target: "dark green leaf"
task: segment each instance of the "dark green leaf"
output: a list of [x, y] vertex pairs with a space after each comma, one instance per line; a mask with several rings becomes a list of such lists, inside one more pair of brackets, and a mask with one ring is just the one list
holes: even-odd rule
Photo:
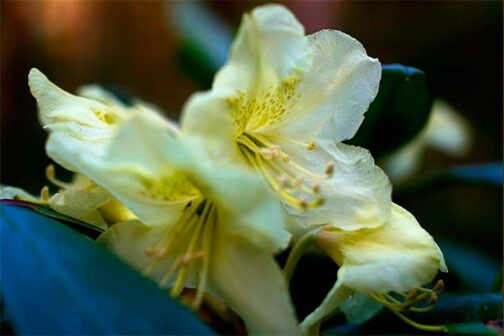
[[496, 328], [488, 327], [483, 323], [479, 322], [474, 322], [470, 323], [466, 323], [447, 325], [445, 327], [446, 332], [450, 334], [461, 334], [490, 335], [498, 335], [499, 333]]
[[184, 1], [177, 1], [170, 4], [171, 8], [169, 22], [173, 24], [179, 38], [180, 46], [179, 55], [182, 68], [203, 87], [209, 87], [216, 72], [224, 63], [227, 57], [228, 51], [232, 41], [232, 30], [208, 5], [202, 2]]
[[161, 290], [151, 281], [143, 277], [105, 249], [61, 224], [24, 208], [3, 204], [0, 209], [2, 236], [1, 253], [2, 275], [1, 288], [8, 316], [13, 323], [16, 332], [23, 334], [210, 334], [213, 332], [191, 313]]
[[438, 242], [443, 252], [451, 275], [457, 279], [465, 290], [472, 293], [483, 292], [491, 292], [493, 288], [495, 278], [498, 275], [500, 264], [499, 260], [495, 260], [489, 256], [471, 246], [455, 241], [447, 239], [439, 238]]
[[16, 200], [12, 200], [4, 199], [0, 201], [0, 206], [5, 204], [9, 204], [23, 207], [32, 209], [37, 212], [43, 215], [57, 220], [90, 237], [94, 239], [98, 237], [104, 230], [101, 228], [90, 224], [73, 217], [68, 216], [58, 212], [54, 210], [48, 206], [29, 202], [30, 201]]
[[465, 186], [483, 188], [502, 188], [503, 184], [503, 166], [501, 161], [481, 164], [452, 167], [432, 172], [415, 180], [412, 184], [404, 186], [400, 191], [400, 196], [417, 195], [420, 193], [438, 189], [444, 187]]
[[384, 65], [382, 69], [382, 77], [378, 94], [366, 113], [364, 121], [354, 138], [348, 141], [352, 144], [367, 148], [376, 156], [392, 151], [412, 139], [423, 127], [426, 123], [431, 110], [432, 100], [428, 90], [425, 73], [417, 69], [397, 64]]

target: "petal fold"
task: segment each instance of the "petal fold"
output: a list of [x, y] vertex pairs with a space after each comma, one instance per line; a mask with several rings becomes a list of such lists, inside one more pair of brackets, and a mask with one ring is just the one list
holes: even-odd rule
[[294, 75], [308, 68], [311, 63], [311, 49], [304, 33], [304, 29], [291, 12], [283, 6], [274, 4], [257, 7], [249, 14], [245, 14], [232, 47], [229, 59], [225, 66], [217, 73], [212, 88], [224, 88], [248, 92], [256, 89], [278, 84], [283, 79], [290, 75]]
[[391, 216], [383, 225], [376, 228], [358, 230], [350, 232], [334, 229], [329, 229], [322, 231], [317, 239], [317, 243], [340, 267], [338, 274], [338, 282], [350, 288], [363, 292], [380, 293], [392, 291], [405, 292], [413, 288], [430, 282], [439, 270], [447, 271], [443, 256], [439, 248], [431, 236], [422, 228], [411, 214], [394, 203]]

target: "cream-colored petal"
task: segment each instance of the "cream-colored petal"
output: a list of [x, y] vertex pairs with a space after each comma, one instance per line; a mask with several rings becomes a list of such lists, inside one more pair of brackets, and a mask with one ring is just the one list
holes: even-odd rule
[[128, 113], [132, 113], [134, 111], [140, 111], [144, 113], [159, 116], [159, 122], [166, 125], [169, 131], [174, 135], [178, 134], [180, 130], [177, 123], [175, 121], [161, 117], [165, 114], [160, 108], [153, 104], [145, 102], [137, 98], [132, 99], [130, 106], [120, 100], [112, 93], [97, 84], [91, 84], [89, 85], [83, 85], [77, 89], [77, 94], [80, 96], [101, 102], [106, 105], [115, 109], [119, 110], [127, 116]]
[[283, 209], [280, 203], [270, 191], [260, 176], [249, 170], [231, 166], [219, 169], [211, 165], [202, 165], [198, 172], [194, 172], [194, 178], [200, 181], [198, 186], [202, 193], [217, 205], [220, 219], [230, 234], [241, 238], [266, 251], [277, 252], [288, 245], [290, 235], [286, 229], [286, 222]]
[[189, 142], [191, 147], [198, 152], [195, 154], [200, 156], [202, 160], [209, 160], [219, 164], [224, 164], [241, 162], [242, 159], [235, 141], [235, 130], [231, 116], [231, 110], [227, 101], [232, 94], [229, 90], [224, 90], [214, 89], [214, 90], [193, 94], [189, 99], [184, 106], [181, 119], [182, 137], [186, 136], [184, 141]]
[[329, 229], [322, 231], [317, 239], [317, 243], [340, 267], [338, 274], [338, 280], [341, 284], [358, 291], [380, 293], [392, 291], [401, 292], [407, 291], [414, 287], [429, 283], [436, 274], [438, 270], [447, 271], [443, 256], [433, 238], [422, 228], [411, 214], [394, 203], [391, 216], [383, 225], [376, 228], [347, 232], [336, 229]]
[[250, 334], [269, 335], [294, 335], [299, 333], [296, 328], [297, 324], [287, 288], [282, 273], [271, 254], [250, 244], [245, 240], [235, 238], [226, 234], [224, 229], [215, 234], [214, 246], [212, 250], [209, 278], [209, 288], [219, 296], [235, 311], [243, 318]]
[[[327, 164], [333, 164], [333, 173], [331, 177], [326, 179], [312, 179], [307, 174], [298, 173], [307, 184], [316, 183], [320, 185], [320, 193], [314, 196], [324, 198], [324, 202], [321, 206], [301, 211], [291, 207], [287, 207], [288, 212], [303, 226], [322, 224], [329, 224], [335, 227], [347, 230], [354, 230], [366, 227], [375, 227], [383, 223], [390, 214], [391, 200], [391, 186], [387, 177], [380, 168], [376, 166], [370, 153], [363, 148], [334, 142], [327, 140], [315, 140], [316, 146], [314, 150], [309, 150], [283, 142], [277, 142], [289, 157], [291, 161], [320, 176], [324, 176]], [[302, 196], [307, 200], [309, 196]]]
[[342, 141], [353, 137], [362, 122], [365, 113], [377, 94], [381, 75], [381, 67], [379, 61], [368, 56], [363, 46], [355, 39], [341, 32], [333, 30], [324, 30], [309, 36], [310, 46], [313, 50], [313, 63], [310, 69], [301, 77], [291, 101], [292, 107], [288, 107], [281, 122], [273, 124], [262, 131], [302, 140], [311, 140], [315, 137], [337, 141]]
[[34, 68], [29, 72], [29, 84], [32, 95], [37, 99], [40, 117], [43, 125], [47, 125], [59, 122], [74, 121], [84, 125], [99, 128], [106, 128], [119, 117], [116, 111], [112, 110], [104, 104], [98, 101], [76, 96], [73, 95], [61, 89], [54, 84], [39, 70]]
[[[182, 252], [183, 245], [177, 244], [171, 246], [170, 254], [162, 258], [158, 259], [146, 253], [151, 249], [160, 245], [166, 237], [173, 233], [170, 230], [170, 226], [161, 226], [153, 227], [147, 226], [135, 219], [130, 221], [116, 224], [99, 236], [97, 241], [108, 248], [129, 264], [154, 280], [160, 282], [175, 260]], [[164, 284], [165, 287], [169, 287], [173, 281]]]
[[100, 212], [99, 209], [102, 205], [111, 200], [112, 196], [104, 190], [98, 187], [94, 187], [94, 188], [87, 190], [72, 189], [62, 190], [51, 197], [48, 203], [51, 208], [63, 214], [79, 219], [83, 221], [102, 228], [107, 228], [107, 223]]
[[310, 328], [329, 314], [351, 296], [352, 290], [344, 285], [338, 280], [328, 293], [321, 304], [302, 321], [300, 325], [300, 329], [304, 332], [309, 333]]
[[[85, 175], [110, 193], [140, 218], [145, 224], [154, 225], [162, 225], [178, 217], [186, 203], [197, 194], [187, 181], [181, 178], [177, 174], [164, 159], [169, 154], [176, 156], [183, 149], [175, 143], [169, 132], [165, 132], [164, 127], [142, 114], [138, 114], [129, 119], [118, 129], [118, 133], [109, 146], [102, 146], [100, 151], [91, 150], [89, 144], [60, 132], [55, 132], [50, 135], [47, 145], [47, 151], [49, 156], [68, 169]], [[148, 126], [153, 124], [157, 125], [153, 132]]]
[[257, 88], [264, 88], [270, 85], [275, 85], [288, 76], [295, 75], [308, 68], [311, 63], [311, 50], [308, 42], [304, 34], [304, 29], [291, 12], [282, 6], [274, 4], [257, 7], [250, 13], [244, 14], [237, 36], [233, 44], [228, 62], [217, 74], [213, 84], [213, 88], [224, 88], [248, 92], [253, 91]]
[[33, 196], [24, 190], [20, 188], [8, 186], [0, 185], [0, 199], [17, 199], [29, 201], [33, 201], [37, 202], [41, 200]]

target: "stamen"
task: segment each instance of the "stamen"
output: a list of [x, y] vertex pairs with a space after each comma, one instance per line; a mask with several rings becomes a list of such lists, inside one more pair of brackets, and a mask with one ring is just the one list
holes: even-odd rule
[[312, 191], [316, 194], [320, 193], [320, 184], [316, 183], [312, 185]]
[[49, 189], [48, 186], [44, 186], [41, 190], [40, 192], [40, 196], [42, 201], [48, 201], [50, 197], [49, 193]]
[[316, 145], [314, 141], [309, 141], [311, 142], [308, 142], [307, 147], [308, 151], [309, 149], [310, 151], [315, 149], [316, 147]]
[[334, 171], [334, 164], [333, 162], [329, 162], [329, 164], [328, 162], [325, 168], [325, 174], [329, 177], [333, 175]]
[[53, 164], [49, 164], [47, 167], [45, 172], [46, 174], [47, 179], [54, 185], [59, 187], [62, 189], [68, 189], [72, 187], [73, 186], [69, 183], [64, 182], [59, 180], [55, 177], [55, 169]]
[[[402, 302], [391, 295], [387, 293], [370, 293], [370, 296], [388, 308], [405, 322], [418, 329], [432, 331], [443, 331], [445, 326], [435, 326], [420, 324], [415, 322], [403, 315], [403, 311], [422, 312], [426, 312], [430, 311], [434, 308], [437, 301], [437, 294], [443, 287], [443, 283], [440, 279], [432, 289], [420, 287], [415, 287], [406, 294], [402, 293], [396, 293], [405, 300]], [[427, 296], [429, 296], [428, 306], [414, 307], [415, 303], [424, 302]]]

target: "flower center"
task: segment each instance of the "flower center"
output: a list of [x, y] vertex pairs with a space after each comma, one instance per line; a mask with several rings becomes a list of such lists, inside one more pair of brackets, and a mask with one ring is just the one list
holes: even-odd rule
[[160, 282], [161, 287], [165, 286], [171, 281], [175, 282], [170, 291], [170, 295], [174, 297], [178, 297], [184, 288], [189, 276], [190, 272], [197, 272], [198, 278], [196, 295], [191, 305], [192, 309], [197, 309], [201, 304], [207, 281], [213, 233], [217, 222], [217, 212], [214, 204], [201, 197], [188, 203], [185, 208], [183, 213], [175, 225], [160, 241], [157, 246], [147, 248], [145, 253], [153, 259], [142, 272], [147, 275], [158, 267], [159, 263], [170, 257], [170, 266], [164, 273]]
[[237, 96], [229, 99], [227, 101], [233, 112], [233, 120], [235, 128], [235, 136], [242, 134], [245, 130], [256, 130], [261, 127], [269, 125], [279, 121], [283, 118], [287, 111], [293, 108], [295, 103], [293, 98], [299, 97], [301, 94], [294, 92], [299, 81], [297, 77], [292, 76], [285, 79], [276, 86], [269, 86], [268, 88], [256, 91], [252, 95], [248, 95], [244, 92], [239, 92]]
[[327, 164], [324, 175], [319, 175], [308, 170], [289, 158], [279, 145], [274, 144], [270, 139], [285, 141], [299, 146], [308, 151], [315, 149], [316, 145], [313, 141], [305, 143], [285, 138], [275, 135], [262, 135], [252, 132], [244, 132], [236, 138], [240, 149], [249, 162], [254, 168], [262, 173], [268, 183], [279, 196], [286, 202], [292, 206], [301, 210], [321, 206], [324, 202], [324, 198], [320, 196], [320, 182], [331, 177], [335, 166], [331, 163]]

